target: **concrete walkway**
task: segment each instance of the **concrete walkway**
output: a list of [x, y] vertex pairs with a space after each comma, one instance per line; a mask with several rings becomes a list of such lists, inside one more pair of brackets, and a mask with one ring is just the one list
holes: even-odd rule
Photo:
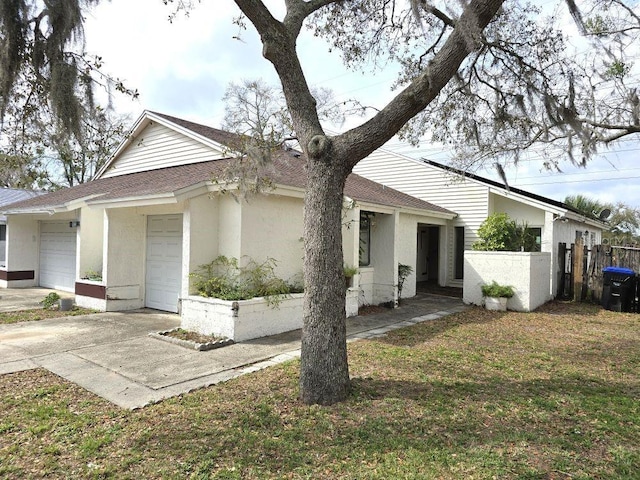
[[[145, 309], [132, 312], [113, 312], [21, 323], [10, 325], [0, 325], [0, 375], [41, 367], [73, 382], [123, 408], [133, 409], [196, 389], [212, 385], [298, 357], [300, 353], [300, 330], [235, 344], [214, 350], [199, 352], [153, 338], [147, 334], [177, 327], [180, 321], [178, 316]], [[467, 309], [460, 299], [436, 295], [420, 294], [412, 299], [403, 300], [401, 308], [347, 319], [348, 341], [381, 336], [392, 330], [441, 317]]]

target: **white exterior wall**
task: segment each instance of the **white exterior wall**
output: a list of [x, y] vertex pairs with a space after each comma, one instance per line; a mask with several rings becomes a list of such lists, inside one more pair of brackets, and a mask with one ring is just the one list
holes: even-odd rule
[[506, 213], [511, 219], [516, 221], [519, 226], [525, 224], [529, 227], [544, 227], [545, 221], [545, 210], [541, 209], [501, 195], [490, 194], [490, 213]]
[[550, 253], [551, 257], [550, 268], [550, 294], [552, 298], [555, 298], [557, 291], [559, 278], [558, 273], [561, 267], [558, 264], [558, 245], [554, 238], [556, 227], [554, 219], [556, 216], [551, 212], [546, 211], [545, 214], [545, 223], [542, 231], [541, 246], [541, 251]]
[[373, 278], [373, 304], [378, 304], [397, 301], [397, 267], [396, 236], [398, 231], [399, 213], [387, 214], [383, 214], [377, 213], [372, 220], [371, 233], [371, 266], [374, 267]]
[[243, 204], [236, 202], [230, 195], [222, 195], [217, 197], [219, 202], [219, 227], [218, 231], [219, 255], [224, 255], [228, 257], [241, 258], [242, 254], [241, 248], [242, 230], [242, 212]]
[[33, 270], [35, 279], [26, 280], [10, 281], [0, 280], [0, 288], [19, 287], [26, 287], [35, 286], [37, 281], [39, 254], [39, 225], [36, 217], [28, 216], [7, 215], [7, 231], [6, 235], [7, 241], [6, 249], [7, 255], [5, 266], [6, 271], [18, 271]]
[[343, 256], [345, 265], [358, 268], [359, 262], [359, 222], [360, 208], [349, 208], [344, 210], [343, 209], [342, 232]]
[[[405, 215], [401, 214], [399, 217], [399, 228], [397, 240], [397, 264], [409, 265], [414, 270], [404, 281], [402, 293], [402, 298], [409, 298], [416, 295], [416, 272], [417, 250], [417, 228], [421, 218], [413, 215]], [[398, 281], [397, 274], [397, 265], [396, 268], [396, 286]]]
[[78, 271], [77, 278], [83, 278], [88, 270], [92, 270], [102, 275], [103, 259], [104, 216], [105, 214], [104, 209], [93, 209], [85, 207], [80, 212], [79, 242], [78, 243], [79, 255], [77, 263]]
[[601, 229], [598, 229], [584, 222], [573, 220], [567, 221], [555, 221], [556, 232], [555, 237], [555, 243], [565, 243], [568, 245], [575, 243], [576, 237], [576, 232], [589, 232], [589, 236], [591, 239], [591, 234], [595, 233], [592, 244], [587, 243], [588, 246], [596, 245], [601, 243]]
[[7, 247], [8, 255], [6, 261], [6, 266], [8, 271], [34, 270], [37, 274], [38, 267], [39, 249], [39, 223], [36, 216], [27, 216], [7, 215]]
[[471, 245], [477, 240], [477, 230], [489, 213], [489, 188], [470, 180], [466, 180], [420, 161], [401, 156], [382, 150], [378, 150], [356, 164], [353, 172], [372, 180], [457, 213], [458, 217], [450, 223], [448, 227], [441, 229], [441, 249], [440, 262], [442, 270], [439, 279], [440, 283], [446, 285], [461, 286], [461, 281], [454, 279], [454, 226], [465, 227], [465, 249], [471, 249]]
[[[0, 240], [0, 267], [4, 267], [5, 266], [6, 252], [6, 240]], [[6, 225], [6, 221], [0, 221], [0, 225]]]
[[367, 305], [373, 305], [374, 303], [373, 284], [374, 286], [374, 273], [375, 269], [372, 267], [359, 267], [358, 282], [358, 286], [360, 290], [359, 300], [358, 301], [360, 306]]
[[[218, 232], [225, 227], [219, 224], [219, 198], [203, 195], [189, 200], [184, 216], [183, 245], [183, 257], [188, 273], [196, 271], [200, 265], [207, 264], [217, 257], [219, 251]], [[190, 278], [183, 282], [181, 297], [187, 297], [190, 293]]]
[[481, 286], [495, 281], [502, 285], [509, 285], [513, 287], [515, 295], [507, 301], [507, 309], [521, 311], [532, 311], [552, 298], [549, 291], [550, 277], [551, 254], [546, 252], [500, 252], [466, 251], [465, 256], [465, 270], [463, 302], [478, 305], [483, 305]]
[[107, 286], [107, 296], [108, 304], [106, 309], [111, 311], [135, 309], [144, 307], [144, 274], [146, 242], [146, 216], [138, 212], [136, 208], [106, 209], [104, 233], [105, 237], [105, 245], [103, 263], [103, 281]]
[[241, 255], [247, 256], [259, 263], [271, 258], [277, 260], [276, 275], [285, 280], [296, 278], [301, 278], [303, 261], [303, 199], [272, 195], [258, 197], [242, 204], [242, 220]]
[[151, 124], [135, 137], [130, 139], [130, 145], [121, 154], [115, 163], [100, 176], [105, 178], [132, 173], [212, 160], [223, 158], [223, 151], [218, 151], [176, 131], [155, 123]]

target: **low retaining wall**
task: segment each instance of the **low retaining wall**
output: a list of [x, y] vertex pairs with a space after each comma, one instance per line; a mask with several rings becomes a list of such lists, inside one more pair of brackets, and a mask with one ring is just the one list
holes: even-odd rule
[[[229, 301], [198, 296], [190, 296], [181, 300], [181, 327], [186, 330], [195, 331], [202, 334], [220, 336], [228, 338], [238, 342], [281, 333], [302, 328], [304, 294], [293, 294], [283, 300], [275, 307], [269, 306], [264, 298], [260, 298], [238, 301]], [[354, 316], [358, 314], [358, 300], [359, 290], [354, 288], [347, 291], [347, 301], [346, 306], [347, 316]]]
[[495, 280], [499, 284], [513, 286], [515, 295], [507, 301], [507, 309], [518, 311], [530, 311], [534, 310], [551, 299], [550, 290], [551, 278], [550, 274], [551, 254], [547, 252], [503, 252], [465, 251], [464, 258], [464, 280], [463, 301], [468, 304], [484, 305], [481, 289], [482, 284], [488, 284]]

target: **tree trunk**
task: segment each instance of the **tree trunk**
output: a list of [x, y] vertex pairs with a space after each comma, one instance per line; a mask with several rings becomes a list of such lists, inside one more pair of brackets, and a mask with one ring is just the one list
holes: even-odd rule
[[341, 218], [344, 186], [346, 177], [344, 162], [331, 153], [330, 141], [326, 137], [318, 136], [322, 145], [320, 156], [311, 154], [308, 161], [304, 219], [305, 243], [304, 275], [305, 283], [305, 295], [300, 377], [301, 399], [304, 403], [328, 405], [344, 400], [349, 392], [349, 376], [346, 345], [346, 323]]

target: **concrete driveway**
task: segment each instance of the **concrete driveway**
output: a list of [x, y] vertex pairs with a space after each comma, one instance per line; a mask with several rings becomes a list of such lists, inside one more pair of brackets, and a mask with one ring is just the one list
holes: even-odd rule
[[82, 316], [51, 319], [0, 326], [0, 375], [42, 367], [124, 408], [133, 409], [198, 388], [211, 385], [257, 369], [252, 365], [267, 360], [269, 365], [294, 357], [286, 355], [272, 362], [273, 357], [299, 348], [299, 332], [260, 339], [206, 352], [198, 352], [151, 337], [148, 333], [166, 330], [179, 326], [180, 320], [178, 315], [146, 309], [129, 312], [111, 312]]
[[[180, 325], [179, 315], [144, 309], [130, 312], [112, 312], [73, 317], [68, 317], [0, 326], [0, 375], [36, 368], [44, 368], [124, 408], [133, 409], [199, 388], [208, 386], [298, 357], [300, 353], [300, 330], [235, 344], [214, 350], [200, 352], [150, 337], [148, 333], [171, 329]], [[391, 330], [438, 318], [467, 308], [460, 299], [421, 294], [414, 299], [405, 300], [401, 308], [347, 320], [347, 330], [350, 341], [384, 335]]]
[[73, 294], [66, 292], [43, 288], [18, 288], [16, 289], [0, 289], [0, 312], [40, 308], [42, 307], [41, 301], [49, 294], [53, 292], [57, 293], [62, 298], [72, 298]]

